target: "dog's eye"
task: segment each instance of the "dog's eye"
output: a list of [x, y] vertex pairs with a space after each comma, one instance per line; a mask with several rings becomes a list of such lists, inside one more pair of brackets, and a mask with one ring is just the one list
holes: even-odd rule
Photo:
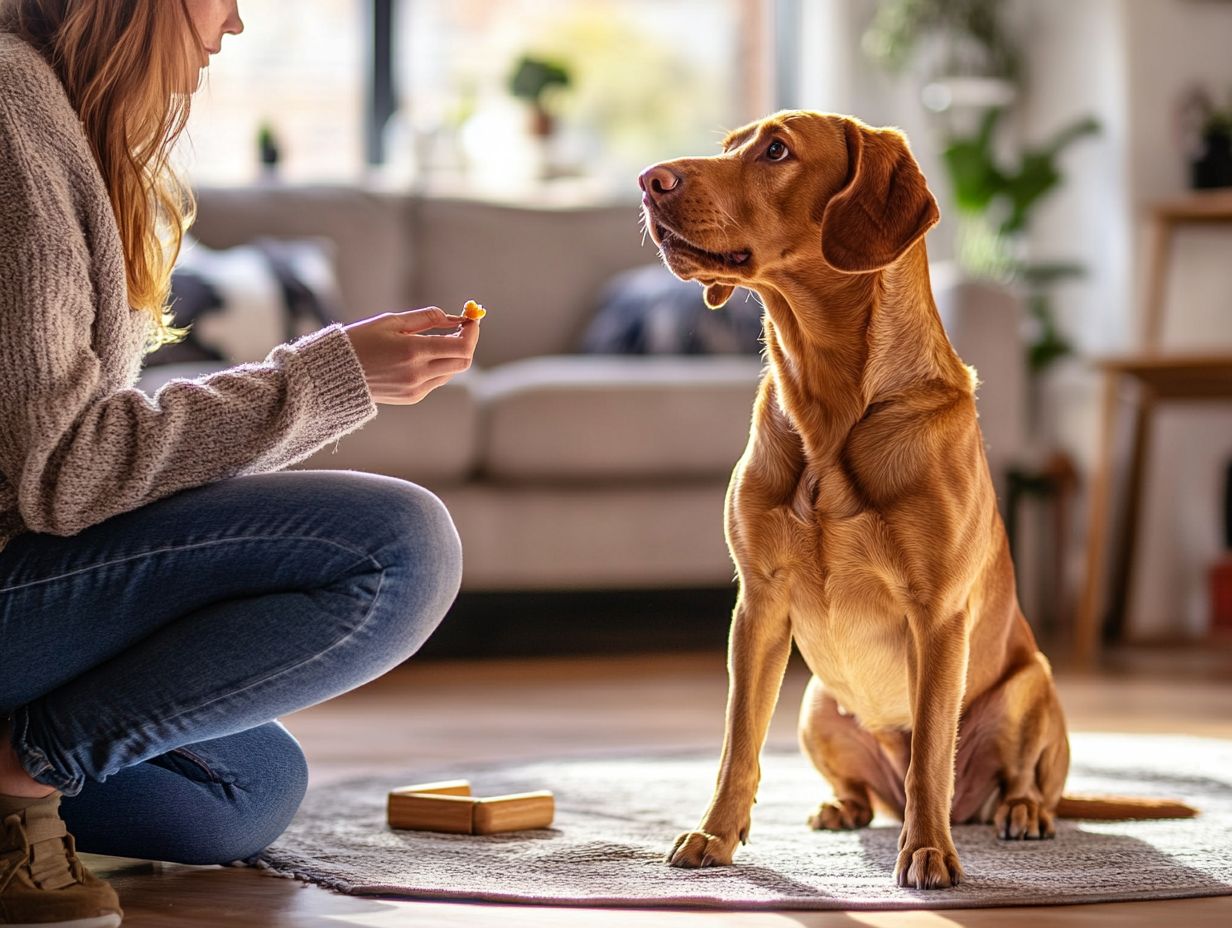
[[785, 160], [790, 153], [787, 147], [782, 141], [775, 139], [768, 147], [766, 151], [766, 156], [769, 161], [775, 162]]

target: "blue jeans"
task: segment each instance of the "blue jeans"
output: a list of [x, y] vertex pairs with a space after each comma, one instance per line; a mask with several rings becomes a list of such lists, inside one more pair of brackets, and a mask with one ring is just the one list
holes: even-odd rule
[[0, 551], [0, 714], [12, 715], [12, 743], [29, 774], [64, 793], [63, 814], [82, 851], [191, 863], [224, 863], [253, 856], [282, 833], [303, 798], [308, 775], [300, 746], [274, 718], [334, 697], [384, 673], [415, 652], [437, 626], [456, 596], [461, 579], [461, 549], [454, 525], [440, 501], [426, 490], [398, 479], [348, 471], [288, 471], [235, 478], [169, 496], [65, 538], [27, 532]]

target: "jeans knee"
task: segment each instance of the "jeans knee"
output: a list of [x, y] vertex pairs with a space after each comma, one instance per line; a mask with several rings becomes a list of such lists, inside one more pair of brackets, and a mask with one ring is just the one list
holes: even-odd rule
[[341, 638], [328, 645], [330, 651], [345, 641], [350, 669], [345, 682], [351, 687], [379, 676], [417, 651], [443, 619], [461, 587], [462, 553], [460, 538], [448, 511], [436, 494], [407, 481], [374, 473], [329, 473], [325, 510], [330, 532], [337, 541], [362, 554], [347, 574], [334, 579], [353, 599], [350, 612], [337, 626]]
[[218, 816], [203, 830], [201, 844], [194, 849], [195, 861], [185, 860], [186, 863], [224, 864], [253, 858], [283, 834], [301, 805], [308, 787], [308, 765], [302, 750], [292, 735], [275, 721], [253, 731], [261, 737], [252, 739], [248, 767], [238, 774], [229, 786], [234, 801], [218, 810]]
[[398, 641], [402, 659], [417, 650], [441, 622], [458, 594], [462, 578], [462, 546], [453, 520], [441, 500], [429, 491], [413, 484], [401, 482], [401, 487], [391, 494], [384, 520], [388, 540], [374, 555], [385, 567], [386, 601], [383, 611], [390, 635]]
[[259, 775], [236, 782], [236, 787], [245, 794], [248, 810], [237, 823], [239, 841], [223, 855], [227, 861], [248, 859], [262, 851], [282, 835], [296, 814], [307, 791], [309, 775], [307, 760], [298, 742], [281, 724], [274, 722], [262, 727], [263, 735], [261, 750], [264, 755], [259, 762]]
[[289, 825], [305, 795], [308, 779], [307, 763], [297, 742], [280, 724], [273, 722], [212, 741], [187, 745], [122, 771], [104, 781], [90, 781], [79, 796], [65, 799], [62, 812], [83, 851], [125, 857], [154, 859], [187, 864], [225, 864], [254, 857], [277, 839]]

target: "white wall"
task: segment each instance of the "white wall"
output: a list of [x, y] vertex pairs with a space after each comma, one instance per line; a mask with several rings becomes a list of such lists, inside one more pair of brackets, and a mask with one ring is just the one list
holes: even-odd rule
[[[1126, 5], [1126, 54], [1132, 65], [1128, 72], [1129, 108], [1129, 186], [1137, 206], [1185, 192], [1188, 171], [1180, 150], [1176, 110], [1179, 99], [1195, 83], [1203, 85], [1225, 106], [1232, 106], [1232, 4], [1222, 0], [1120, 0]], [[1213, 341], [1232, 345], [1232, 276], [1226, 267], [1232, 252], [1232, 229], [1188, 227], [1179, 234], [1166, 298], [1164, 344], [1173, 349], [1203, 349]], [[1145, 242], [1140, 240], [1140, 255], [1145, 256]]]
[[1040, 203], [1032, 222], [1031, 254], [1038, 259], [1077, 260], [1088, 267], [1088, 278], [1059, 289], [1056, 298], [1057, 319], [1076, 345], [1088, 354], [1128, 347], [1131, 251], [1128, 138], [1131, 130], [1128, 109], [1123, 33], [1123, 0], [1033, 0], [1019, 4], [1023, 30], [1032, 38], [1026, 48], [1028, 90], [1019, 108], [1021, 137], [1034, 144], [1076, 120], [1092, 115], [1101, 123], [1101, 134], [1077, 140], [1059, 161], [1065, 178], [1063, 186]]
[[[1059, 321], [1085, 357], [1059, 366], [1046, 384], [1051, 409], [1044, 439], [1068, 448], [1089, 475], [1099, 438], [1098, 383], [1088, 358], [1138, 348], [1144, 247], [1140, 217], [1149, 202], [1186, 193], [1187, 169], [1174, 118], [1177, 99], [1194, 80], [1204, 82], [1220, 99], [1232, 103], [1232, 3], [1219, 0], [1014, 0], [1012, 20], [1027, 49], [1028, 89], [1012, 127], [1020, 139], [1036, 143], [1076, 117], [1095, 115], [1104, 127], [1101, 135], [1079, 141], [1062, 157], [1065, 187], [1041, 204], [1034, 218], [1030, 246], [1033, 257], [1082, 261], [1090, 276], [1057, 292], [1055, 306]], [[1159, 416], [1131, 593], [1130, 631], [1139, 638], [1201, 633], [1206, 615], [1204, 568], [1218, 555], [1221, 465], [1232, 453], [1232, 413], [1207, 405], [1171, 409]], [[875, 7], [875, 0], [806, 0], [801, 105], [853, 113], [872, 123], [903, 127], [946, 212], [948, 194], [932, 121], [919, 101], [918, 80], [889, 78], [865, 60], [858, 43]], [[1168, 299], [1165, 344], [1176, 348], [1232, 345], [1232, 232], [1187, 229], [1180, 238]], [[934, 258], [952, 255], [952, 228], [944, 220], [928, 239]], [[1077, 537], [1072, 575], [1081, 577], [1084, 537]], [[1076, 534], [1085, 536], [1085, 515], [1077, 523]]]
[[936, 260], [953, 256], [953, 230], [946, 205], [949, 192], [930, 115], [920, 103], [918, 87], [908, 78], [893, 78], [868, 62], [860, 48], [860, 40], [874, 13], [876, 0], [801, 0], [803, 17], [799, 108], [853, 114], [873, 126], [893, 126], [905, 131], [931, 187], [942, 204], [942, 222], [928, 237], [929, 256]]
[[[1223, 467], [1232, 454], [1232, 408], [1227, 404], [1170, 405], [1159, 417], [1150, 450], [1150, 472], [1138, 544], [1137, 570], [1131, 588], [1130, 631], [1144, 637], [1202, 634], [1208, 615], [1205, 569], [1219, 555]], [[1224, 105], [1232, 105], [1232, 4], [1210, 0], [1122, 0], [1126, 8], [1126, 53], [1129, 66], [1130, 188], [1136, 205], [1183, 193], [1188, 170], [1180, 151], [1175, 111], [1180, 96], [1195, 82], [1203, 83]], [[1232, 231], [1193, 227], [1177, 235], [1165, 306], [1164, 347], [1175, 350], [1232, 349]], [[1145, 258], [1145, 244], [1139, 236], [1139, 255]]]
[[1129, 72], [1129, 97], [1132, 106], [1131, 145], [1132, 184], [1135, 192], [1147, 199], [1173, 195], [1184, 187], [1187, 179], [1183, 164], [1177, 157], [1174, 112], [1179, 95], [1196, 80], [1204, 84], [1225, 104], [1232, 102], [1232, 4], [1225, 0], [1119, 0], [1125, 6], [1127, 56], [1132, 66]]

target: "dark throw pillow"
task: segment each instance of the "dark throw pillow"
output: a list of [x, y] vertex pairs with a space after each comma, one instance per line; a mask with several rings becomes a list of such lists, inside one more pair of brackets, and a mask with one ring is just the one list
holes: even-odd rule
[[596, 354], [683, 355], [759, 354], [761, 350], [761, 305], [748, 290], [738, 290], [726, 306], [719, 310], [710, 310], [704, 304], [701, 287], [695, 282], [678, 280], [662, 265], [656, 264], [623, 272], [609, 281], [601, 292], [598, 309], [582, 338], [580, 347], [583, 352]]

